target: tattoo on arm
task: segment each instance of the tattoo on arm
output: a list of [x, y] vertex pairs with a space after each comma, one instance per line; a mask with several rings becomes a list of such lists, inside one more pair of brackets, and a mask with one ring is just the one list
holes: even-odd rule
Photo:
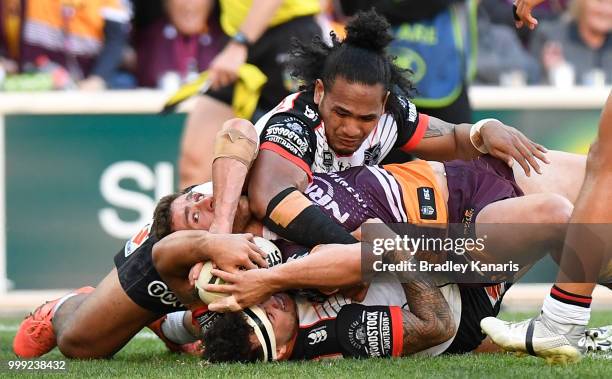
[[[449, 305], [436, 284], [427, 273], [411, 272], [409, 277], [398, 277], [402, 284], [407, 300], [408, 309], [402, 310], [403, 318], [403, 356], [416, 353], [444, 342], [452, 337], [455, 327], [454, 320]], [[395, 252], [390, 252], [383, 255], [385, 262], [397, 263], [401, 260], [412, 259], [408, 255]]]
[[454, 329], [454, 321], [448, 304], [439, 289], [432, 280], [423, 275], [419, 278], [403, 285], [408, 301], [409, 310], [403, 310], [403, 355], [413, 354], [444, 342], [450, 338]]
[[434, 117], [429, 117], [429, 123], [424, 135], [424, 138], [438, 137], [443, 135], [450, 134], [454, 132], [455, 125], [444, 121]]

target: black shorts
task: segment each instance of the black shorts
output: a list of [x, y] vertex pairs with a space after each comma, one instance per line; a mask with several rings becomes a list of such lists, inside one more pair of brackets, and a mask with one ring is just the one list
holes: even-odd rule
[[[277, 26], [268, 29], [253, 46], [249, 49], [247, 61], [260, 69], [267, 77], [267, 81], [262, 90], [257, 107], [262, 114], [273, 108], [288, 95], [298, 90], [290, 76], [290, 72], [286, 66], [291, 48], [291, 42], [294, 37], [303, 42], [310, 42], [314, 36], [321, 35], [321, 30], [313, 15], [299, 17]], [[234, 86], [231, 85], [217, 90], [211, 90], [206, 94], [227, 104], [232, 104]]]
[[480, 321], [486, 317], [494, 317], [498, 315], [503, 297], [512, 284], [507, 282], [485, 287], [476, 287], [459, 285], [462, 305], [461, 317], [458, 330], [452, 343], [444, 353], [451, 354], [461, 354], [470, 352], [477, 348], [486, 337], [482, 332], [480, 326]]
[[131, 251], [127, 248], [121, 249], [114, 258], [114, 262], [117, 268], [119, 281], [123, 289], [130, 299], [140, 306], [156, 314], [160, 315], [174, 312], [185, 309], [176, 296], [162, 279], [154, 266], [152, 256], [152, 248], [156, 240], [152, 237], [150, 237], [135, 250]]

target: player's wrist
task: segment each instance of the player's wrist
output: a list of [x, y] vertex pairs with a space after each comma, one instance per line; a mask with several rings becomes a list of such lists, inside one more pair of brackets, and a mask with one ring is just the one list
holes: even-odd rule
[[473, 124], [470, 130], [470, 141], [475, 149], [484, 154], [488, 154], [489, 152], [484, 142], [484, 138], [483, 133], [486, 125], [492, 125], [493, 122], [499, 123], [499, 121], [492, 118], [483, 119]]
[[275, 269], [270, 269], [264, 270], [263, 280], [270, 292], [272, 294], [290, 289], [288, 284], [291, 283], [289, 276], [284, 273], [280, 266]]
[[250, 49], [252, 46], [252, 42], [247, 36], [245, 33], [239, 31], [231, 38], [230, 43], [237, 46], [241, 46], [246, 50]]

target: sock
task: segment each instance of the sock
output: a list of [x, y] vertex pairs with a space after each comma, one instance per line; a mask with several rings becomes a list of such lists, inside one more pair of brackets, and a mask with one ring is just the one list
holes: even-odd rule
[[589, 321], [591, 308], [590, 307], [592, 299], [590, 296], [577, 295], [563, 290], [559, 288], [556, 285], [552, 287], [550, 294], [545, 299], [542, 309], [542, 313], [549, 319], [560, 324], [587, 325]]
[[183, 322], [185, 313], [185, 311], [181, 311], [168, 314], [166, 320], [165, 319], [161, 326], [161, 329], [165, 337], [171, 341], [177, 344], [181, 345], [197, 341], [197, 338], [192, 335], [185, 327]]
[[72, 292], [70, 293], [69, 293], [60, 298], [60, 299], [54, 307], [52, 311], [53, 314], [55, 314], [60, 307], [69, 299], [77, 295], [77, 293]]

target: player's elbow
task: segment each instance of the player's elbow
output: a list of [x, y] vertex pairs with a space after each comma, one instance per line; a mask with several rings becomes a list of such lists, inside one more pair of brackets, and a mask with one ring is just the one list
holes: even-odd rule
[[453, 337], [455, 333], [456, 328], [453, 316], [448, 312], [438, 312], [434, 318], [434, 326], [432, 329], [432, 335], [431, 337], [435, 342], [433, 346], [441, 344], [447, 341]]
[[253, 141], [257, 141], [258, 137], [257, 133], [253, 124], [249, 121], [244, 119], [239, 118], [235, 118], [229, 120], [224, 123], [220, 132], [218, 133], [222, 133], [230, 130], [234, 130], [239, 132], [245, 137]]
[[267, 211], [268, 206], [276, 194], [277, 193], [272, 193], [271, 189], [261, 185], [252, 180], [249, 186], [249, 203], [250, 209], [252, 213], [257, 219], [261, 220], [265, 218]]
[[424, 325], [422, 330], [425, 332], [420, 336], [428, 341], [427, 348], [439, 345], [447, 341], [454, 336], [455, 328], [455, 324], [452, 315], [447, 312], [438, 311], [433, 313], [428, 317], [422, 321]]

